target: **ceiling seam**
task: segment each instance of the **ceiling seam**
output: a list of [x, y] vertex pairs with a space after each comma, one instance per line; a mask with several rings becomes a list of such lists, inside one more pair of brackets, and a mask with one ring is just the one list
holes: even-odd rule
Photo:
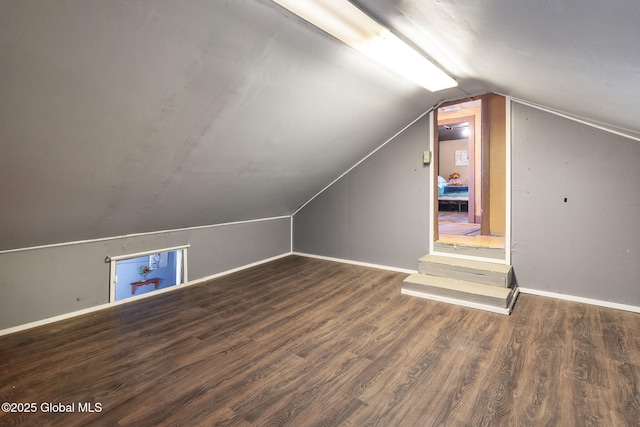
[[55, 243], [36, 246], [2, 250], [0, 250], [0, 255], [19, 252], [57, 247], [85, 244], [106, 241], [144, 236], [148, 236], [157, 234], [174, 233], [201, 229], [212, 228], [242, 224], [292, 218], [292, 215], [281, 215], [281, 216], [244, 220], [222, 223], [188, 227], [164, 230], [136, 233], [98, 238], [66, 242]]
[[315, 194], [305, 202], [291, 214], [292, 218], [307, 205], [321, 194], [331, 187], [337, 182], [354, 169], [378, 151], [385, 146], [426, 115], [438, 107], [444, 101], [440, 101], [413, 120], [379, 146], [369, 153], [364, 157]]

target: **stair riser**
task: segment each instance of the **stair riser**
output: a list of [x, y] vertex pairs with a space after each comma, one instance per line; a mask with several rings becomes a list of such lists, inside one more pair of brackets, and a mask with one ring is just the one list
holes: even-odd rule
[[518, 289], [516, 285], [513, 294], [507, 308], [502, 308], [455, 299], [433, 295], [423, 292], [419, 292], [408, 290], [403, 287], [401, 293], [405, 295], [427, 299], [469, 308], [478, 309], [504, 315], [510, 315], [518, 295]]
[[449, 298], [475, 303], [487, 305], [498, 308], [505, 308], [509, 307], [513, 298], [513, 292], [511, 292], [507, 298], [498, 298], [487, 296], [455, 291], [448, 289], [444, 289], [437, 287], [427, 286], [420, 284], [414, 284], [406, 281], [403, 286], [403, 290], [406, 290], [421, 293], [425, 293], [437, 296]]
[[511, 287], [512, 281], [512, 275], [511, 270], [506, 274], [491, 272], [475, 269], [462, 269], [458, 267], [436, 263], [420, 262], [418, 272], [435, 276], [446, 277], [499, 287]]

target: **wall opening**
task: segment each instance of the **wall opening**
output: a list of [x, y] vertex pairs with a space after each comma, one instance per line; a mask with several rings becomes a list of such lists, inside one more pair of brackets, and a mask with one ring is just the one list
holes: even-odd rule
[[434, 179], [437, 195], [434, 199], [432, 224], [433, 228], [432, 251], [435, 252], [501, 260], [505, 261], [509, 258], [506, 252], [506, 231], [510, 208], [507, 203], [508, 181], [508, 137], [506, 127], [506, 97], [491, 94], [476, 98], [448, 103], [434, 111], [432, 149], [434, 153]]
[[110, 302], [118, 301], [139, 296], [183, 284], [187, 281], [187, 259], [186, 252], [188, 247], [179, 247], [126, 255], [110, 258], [111, 265], [110, 272]]

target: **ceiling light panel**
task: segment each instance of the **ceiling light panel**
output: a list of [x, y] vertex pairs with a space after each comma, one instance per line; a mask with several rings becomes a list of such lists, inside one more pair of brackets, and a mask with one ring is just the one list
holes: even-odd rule
[[312, 24], [359, 51], [402, 77], [420, 85], [433, 92], [457, 86], [457, 82], [423, 56], [348, 1], [344, 0], [274, 0], [275, 2]]

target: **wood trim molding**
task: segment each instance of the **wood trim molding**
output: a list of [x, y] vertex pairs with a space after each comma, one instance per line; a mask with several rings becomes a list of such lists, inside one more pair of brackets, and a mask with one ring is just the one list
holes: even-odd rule
[[490, 95], [481, 96], [481, 178], [481, 235], [490, 235], [490, 122], [490, 112], [489, 103]]
[[433, 234], [432, 241], [436, 241], [439, 240], [439, 211], [438, 194], [439, 158], [439, 147], [438, 124], [438, 108], [435, 108], [433, 112], [432, 137], [433, 139], [433, 154], [431, 164], [433, 168], [433, 189], [432, 187], [433, 195]]

